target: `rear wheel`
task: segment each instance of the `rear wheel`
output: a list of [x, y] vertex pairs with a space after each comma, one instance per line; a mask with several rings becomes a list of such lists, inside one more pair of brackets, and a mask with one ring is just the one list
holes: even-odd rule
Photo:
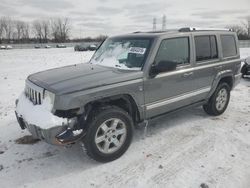
[[133, 123], [132, 119], [127, 112], [117, 107], [106, 107], [98, 110], [92, 117], [89, 122], [89, 127], [86, 135], [84, 138], [84, 142], [87, 152], [89, 156], [97, 161], [102, 162], [108, 162], [116, 159], [120, 157], [124, 153], [125, 153], [129, 146], [131, 142], [133, 133]]
[[241, 69], [242, 77], [243, 79], [246, 74], [247, 72], [247, 66], [248, 65], [244, 64]]
[[216, 89], [214, 93], [210, 98], [207, 104], [203, 105], [203, 108], [206, 113], [210, 115], [216, 116], [222, 114], [226, 109], [228, 105], [230, 98], [230, 88], [228, 84], [226, 83], [220, 83]]

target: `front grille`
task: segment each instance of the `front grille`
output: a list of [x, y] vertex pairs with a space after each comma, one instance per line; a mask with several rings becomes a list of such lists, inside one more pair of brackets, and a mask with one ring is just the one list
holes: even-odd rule
[[44, 90], [41, 88], [28, 81], [26, 81], [25, 93], [27, 97], [34, 105], [41, 105], [42, 103]]

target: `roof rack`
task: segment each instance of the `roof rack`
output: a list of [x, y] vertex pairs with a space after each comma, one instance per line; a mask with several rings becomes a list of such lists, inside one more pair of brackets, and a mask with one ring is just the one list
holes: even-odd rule
[[184, 27], [186, 28], [181, 28], [180, 27], [179, 32], [185, 32], [200, 31], [233, 31], [231, 29], [219, 28], [203, 28], [189, 27]]
[[167, 30], [163, 30], [149, 31], [138, 31], [132, 32], [133, 34], [142, 33], [157, 33], [155, 34], [160, 33], [165, 33], [175, 31], [176, 32], [179, 30], [177, 29], [169, 29]]

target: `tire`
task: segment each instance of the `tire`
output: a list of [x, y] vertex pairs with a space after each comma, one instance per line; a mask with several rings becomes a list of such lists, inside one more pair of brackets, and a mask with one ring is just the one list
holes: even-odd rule
[[243, 79], [246, 74], [247, 72], [247, 66], [248, 65], [244, 64], [241, 69], [242, 77]]
[[133, 134], [133, 123], [132, 119], [128, 113], [120, 108], [113, 106], [102, 108], [97, 110], [88, 121], [88, 128], [85, 136], [83, 141], [87, 152], [88, 156], [99, 162], [109, 162], [114, 160], [118, 158], [124, 154], [130, 145], [132, 140]]
[[228, 84], [223, 82], [218, 85], [215, 91], [211, 97], [210, 98], [207, 104], [203, 105], [203, 108], [206, 113], [213, 116], [217, 116], [223, 114], [226, 109], [228, 105], [230, 98], [230, 90], [231, 90]]

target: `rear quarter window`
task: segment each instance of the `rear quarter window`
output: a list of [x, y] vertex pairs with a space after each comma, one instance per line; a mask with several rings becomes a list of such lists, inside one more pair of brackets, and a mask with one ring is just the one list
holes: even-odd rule
[[237, 51], [235, 38], [234, 35], [221, 35], [221, 39], [222, 49], [223, 57], [231, 57], [237, 55]]

